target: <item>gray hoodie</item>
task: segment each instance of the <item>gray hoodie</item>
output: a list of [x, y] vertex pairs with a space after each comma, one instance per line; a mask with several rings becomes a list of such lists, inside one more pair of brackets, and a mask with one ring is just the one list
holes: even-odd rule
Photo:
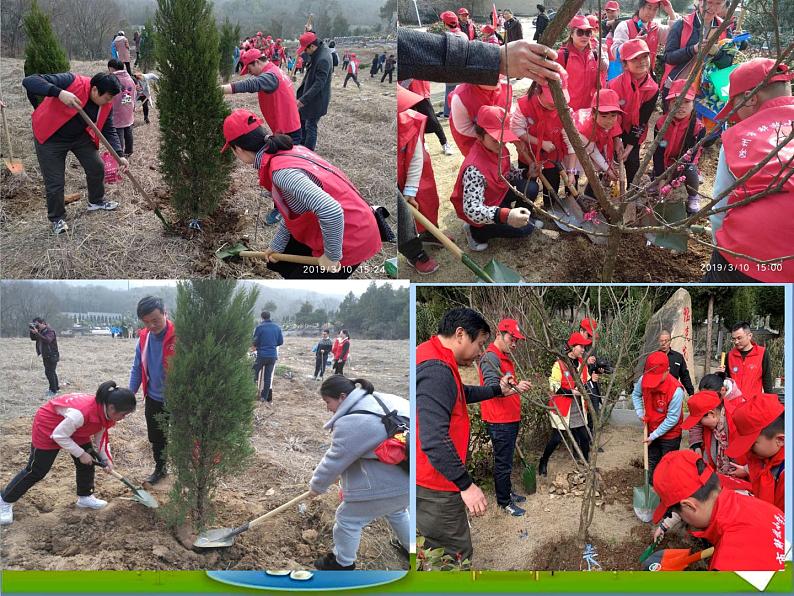
[[[385, 427], [380, 418], [367, 414], [347, 414], [352, 410], [365, 410], [384, 415], [383, 410], [371, 395], [357, 388], [344, 399], [332, 417], [323, 427], [333, 432], [331, 445], [314, 471], [309, 488], [318, 493], [324, 493], [337, 477], [341, 477], [343, 496], [346, 501], [364, 501], [409, 494], [409, 475], [399, 466], [380, 462], [372, 451], [387, 438]], [[390, 410], [396, 410], [402, 416], [409, 417], [409, 402], [399, 396], [375, 392]]]

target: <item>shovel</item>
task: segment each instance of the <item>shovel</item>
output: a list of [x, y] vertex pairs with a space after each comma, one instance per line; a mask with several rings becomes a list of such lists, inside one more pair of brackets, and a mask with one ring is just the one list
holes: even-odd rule
[[534, 465], [527, 462], [519, 445], [516, 445], [517, 452], [522, 463], [523, 469], [521, 473], [522, 483], [527, 494], [530, 495], [535, 494], [537, 490], [537, 482], [536, 469]]
[[659, 503], [659, 497], [650, 486], [649, 481], [648, 445], [645, 441], [648, 437], [647, 422], [644, 426], [643, 442], [644, 452], [644, 486], [640, 487], [634, 487], [633, 492], [633, 502], [634, 512], [640, 520], [646, 523], [652, 521], [653, 514]]
[[[225, 248], [217, 249], [215, 255], [222, 260], [232, 257], [238, 256], [254, 258], [265, 258], [266, 253], [261, 251], [251, 251], [244, 243], [239, 243], [235, 245]], [[284, 253], [271, 253], [271, 255], [280, 261], [297, 263], [301, 264], [319, 266], [319, 257], [288, 254]]]
[[[150, 508], [158, 508], [159, 504], [155, 497], [150, 493], [142, 488], [134, 486], [131, 482], [119, 473], [114, 470], [110, 470], [109, 473], [128, 487], [133, 492], [132, 500], [136, 501]], [[94, 465], [105, 467], [98, 459], [94, 458]]]
[[657, 551], [645, 560], [642, 571], [683, 571], [691, 564], [704, 559], [711, 557], [714, 551], [714, 546], [709, 548], [693, 553], [688, 549], [666, 549]]
[[406, 204], [411, 211], [415, 219], [421, 223], [444, 247], [451, 252], [480, 279], [488, 283], [517, 283], [523, 281], [521, 275], [513, 269], [493, 259], [482, 268], [466, 254], [436, 226], [431, 222], [415, 207], [406, 201]]
[[277, 514], [285, 510], [306, 498], [310, 495], [310, 491], [307, 491], [302, 494], [263, 515], [236, 528], [219, 528], [206, 531], [200, 534], [192, 545], [197, 548], [209, 548], [228, 547], [233, 545], [236, 536], [261, 524], [264, 520]]
[[[81, 117], [94, 132], [99, 140], [108, 151], [117, 163], [121, 164], [121, 159], [96, 125], [87, 115], [82, 108], [76, 108]], [[124, 173], [130, 180], [135, 188], [150, 205], [155, 204], [137, 180], [129, 170]], [[153, 210], [155, 214], [160, 220], [166, 229], [172, 229], [171, 225], [164, 217], [159, 208], [155, 206]]]
[[21, 175], [25, 173], [24, 165], [22, 164], [21, 160], [14, 158], [13, 153], [10, 134], [6, 117], [5, 108], [0, 107], [0, 111], [2, 114], [2, 121], [7, 143], [10, 158], [3, 160], [5, 165], [11, 174], [16, 175]]

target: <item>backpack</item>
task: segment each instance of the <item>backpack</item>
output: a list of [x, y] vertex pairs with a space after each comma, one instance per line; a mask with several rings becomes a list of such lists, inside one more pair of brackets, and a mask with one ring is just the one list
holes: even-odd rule
[[366, 410], [356, 410], [348, 412], [348, 414], [366, 414], [379, 417], [384, 425], [388, 438], [377, 447], [374, 451], [380, 461], [384, 463], [399, 465], [406, 473], [410, 473], [410, 458], [409, 437], [410, 419], [397, 413], [397, 410], [389, 410], [385, 403], [373, 393], [372, 397], [376, 400], [385, 413], [381, 414]]

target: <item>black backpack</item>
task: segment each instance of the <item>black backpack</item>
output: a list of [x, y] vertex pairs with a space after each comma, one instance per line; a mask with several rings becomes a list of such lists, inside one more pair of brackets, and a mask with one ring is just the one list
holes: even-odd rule
[[410, 418], [398, 414], [396, 410], [389, 410], [385, 403], [379, 397], [373, 393], [372, 396], [378, 403], [385, 413], [381, 414], [366, 410], [356, 410], [348, 412], [348, 414], [364, 414], [373, 415], [379, 417], [384, 425], [387, 433], [387, 437], [391, 438], [400, 433], [405, 433], [405, 447], [406, 451], [404, 460], [398, 464], [403, 469], [408, 473], [410, 472]]

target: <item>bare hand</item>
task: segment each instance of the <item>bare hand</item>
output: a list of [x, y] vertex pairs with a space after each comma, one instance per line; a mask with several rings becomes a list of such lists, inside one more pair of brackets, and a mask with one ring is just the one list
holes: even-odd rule
[[555, 146], [551, 141], [544, 140], [541, 145], [542, 152], [543, 151], [549, 153], [554, 151], [556, 147]]
[[334, 261], [329, 258], [324, 254], [319, 257], [319, 266], [331, 272], [331, 273], [335, 273], [339, 270], [340, 266], [340, 261]]
[[93, 465], [94, 461], [93, 457], [87, 452], [84, 451], [78, 458], [81, 463], [85, 465]]
[[279, 262], [277, 257], [275, 256], [277, 253], [274, 249], [270, 248], [268, 248], [263, 251], [264, 253], [264, 257], [268, 262], [275, 263]]
[[734, 463], [733, 462], [731, 470], [729, 470], [727, 474], [735, 478], [748, 478], [749, 474], [747, 466], [740, 466]]
[[299, 100], [296, 101], [298, 109], [302, 109], [304, 106], [304, 104]]
[[232, 85], [230, 84], [225, 84], [221, 86], [221, 88], [224, 94], [232, 94]]
[[595, 364], [596, 362], [596, 356], [592, 355], [588, 357], [587, 362], [589, 364]]
[[532, 387], [531, 382], [527, 380], [523, 380], [518, 383], [515, 387], [516, 391], [519, 393], [523, 393], [530, 390]]
[[657, 526], [653, 533], [653, 537], [652, 538], [654, 543], [659, 537], [659, 536], [664, 534], [664, 530], [661, 525]]
[[108, 461], [103, 462], [102, 468], [105, 473], [110, 474], [111, 472], [114, 468], [112, 462]]
[[58, 99], [67, 106], [76, 109], [82, 108], [82, 103], [77, 96], [63, 89], [58, 96]]
[[469, 512], [474, 516], [483, 516], [487, 507], [487, 500], [481, 489], [475, 484], [471, 484], [467, 489], [461, 492], [461, 497]]
[[500, 47], [500, 73], [512, 78], [528, 78], [540, 82], [551, 80], [559, 81], [562, 66], [555, 62], [557, 54], [554, 50], [543, 45], [529, 42], [525, 40], [517, 40]]
[[315, 499], [319, 497], [321, 495], [313, 490], [310, 490], [308, 495], [307, 498], [310, 499]]
[[129, 167], [129, 163], [127, 159], [123, 157], [121, 157], [118, 162], [119, 166], [119, 172], [123, 174], [127, 171]]
[[633, 145], [627, 145], [624, 150], [621, 156], [620, 157], [620, 161], [624, 161], [626, 160], [633, 149]]
[[656, 439], [651, 439], [650, 436], [643, 441], [643, 444], [647, 444], [649, 445]]
[[517, 228], [522, 227], [528, 224], [530, 216], [530, 213], [528, 209], [522, 207], [520, 208], [514, 208], [509, 211], [507, 223], [511, 226]]
[[419, 209], [419, 205], [415, 197], [413, 197], [405, 196], [405, 201], [418, 210]]

